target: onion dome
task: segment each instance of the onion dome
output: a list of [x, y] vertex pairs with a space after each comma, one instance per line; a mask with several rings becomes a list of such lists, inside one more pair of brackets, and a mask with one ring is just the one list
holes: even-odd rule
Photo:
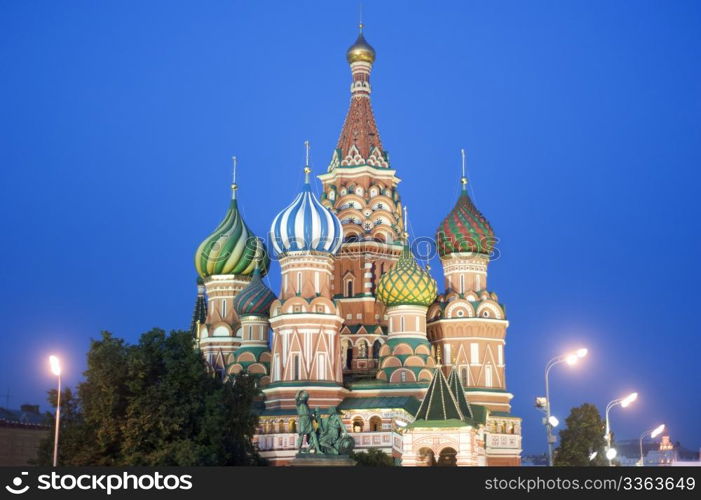
[[244, 221], [238, 208], [236, 196], [237, 185], [233, 183], [232, 188], [232, 199], [223, 221], [219, 225], [199, 246], [195, 255], [195, 267], [200, 276], [204, 278], [212, 275], [238, 275], [247, 276], [251, 275], [256, 267], [256, 259], [262, 255], [261, 272], [264, 276], [269, 268], [270, 260], [263, 242], [253, 234]]
[[388, 307], [400, 305], [412, 305], [429, 306], [435, 299], [437, 295], [437, 284], [430, 274], [418, 265], [408, 245], [405, 245], [400, 258], [393, 268], [382, 276], [378, 284], [376, 297]]
[[493, 250], [495, 242], [495, 236], [492, 228], [487, 220], [476, 207], [467, 193], [467, 179], [462, 177], [462, 190], [457, 202], [452, 210], [437, 229], [436, 240], [440, 257], [455, 253], [471, 252], [489, 255]]
[[277, 299], [276, 295], [263, 283], [260, 269], [256, 266], [251, 280], [248, 285], [239, 292], [234, 299], [233, 306], [239, 317], [252, 316], [268, 317], [271, 304]]
[[343, 234], [341, 222], [331, 210], [321, 204], [312, 192], [309, 180], [309, 169], [308, 166], [305, 170], [305, 183], [301, 192], [292, 203], [275, 217], [271, 226], [270, 234], [273, 248], [279, 254], [297, 251], [314, 251], [335, 254], [341, 246]]
[[363, 24], [360, 24], [360, 32], [358, 37], [354, 44], [347, 50], [346, 57], [348, 62], [352, 63], [360, 61], [367, 62], [372, 64], [375, 60], [376, 53], [372, 46], [366, 41], [362, 33]]

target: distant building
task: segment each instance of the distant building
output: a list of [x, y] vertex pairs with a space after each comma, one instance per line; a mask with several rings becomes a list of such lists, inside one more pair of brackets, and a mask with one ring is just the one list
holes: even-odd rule
[[[698, 464], [699, 458], [699, 453], [682, 447], [679, 442], [673, 443], [668, 435], [662, 435], [659, 443], [655, 442], [643, 442], [643, 447], [642, 449], [644, 466], [669, 466], [676, 465], [683, 461], [685, 465], [693, 465]], [[640, 460], [640, 444], [639, 440], [627, 440], [616, 443], [616, 448], [618, 452], [618, 460], [622, 466], [636, 466]]]
[[39, 405], [23, 404], [19, 410], [0, 408], [0, 466], [18, 466], [27, 465], [29, 460], [36, 458], [40, 441], [48, 434], [50, 427], [47, 423], [45, 417], [39, 411]]

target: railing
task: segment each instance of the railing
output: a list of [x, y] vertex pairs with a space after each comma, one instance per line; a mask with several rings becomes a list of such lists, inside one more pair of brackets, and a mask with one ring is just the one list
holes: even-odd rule
[[[402, 440], [400, 435], [394, 432], [389, 431], [385, 432], [357, 432], [349, 433], [354, 439], [356, 449], [379, 448], [392, 448], [401, 451], [402, 447]], [[261, 451], [274, 450], [292, 450], [296, 449], [298, 436], [296, 433], [278, 433], [274, 434], [258, 434], [254, 436], [253, 441]]]

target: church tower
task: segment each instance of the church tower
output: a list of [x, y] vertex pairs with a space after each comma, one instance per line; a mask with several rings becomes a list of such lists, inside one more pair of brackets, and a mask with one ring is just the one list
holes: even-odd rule
[[257, 378], [259, 387], [264, 387], [270, 383], [270, 368], [271, 354], [269, 346], [269, 312], [271, 304], [278, 298], [263, 282], [260, 268], [257, 264], [250, 282], [237, 295], [234, 300], [233, 305], [241, 323], [241, 346], [233, 353], [232, 363], [227, 366], [227, 375], [235, 375], [244, 372]]
[[330, 407], [339, 404], [347, 392], [343, 387], [339, 332], [343, 321], [332, 298], [332, 281], [336, 254], [341, 244], [342, 236], [341, 223], [331, 210], [320, 203], [312, 192], [309, 178], [310, 168], [305, 166], [305, 181], [302, 191], [291, 204], [274, 218], [270, 231], [271, 243], [280, 260], [282, 279], [280, 296], [271, 306], [270, 324], [274, 331], [272, 351], [271, 383], [265, 391], [267, 409], [294, 408], [294, 399], [297, 391], [304, 389], [310, 394], [310, 406]]
[[435, 280], [417, 264], [407, 241], [397, 264], [381, 277], [378, 285], [377, 296], [387, 307], [388, 327], [389, 332], [386, 343], [380, 348], [377, 379], [393, 384], [415, 384], [419, 382], [430, 383], [435, 365], [431, 348], [426, 332], [426, 319], [427, 307], [436, 299], [437, 287]]
[[207, 307], [205, 319], [197, 322], [195, 335], [197, 344], [205, 358], [220, 376], [224, 376], [227, 365], [233, 361], [232, 355], [241, 343], [240, 321], [233, 305], [234, 298], [249, 282], [256, 267], [256, 259], [260, 260], [259, 266], [261, 275], [267, 273], [270, 262], [263, 242], [253, 234], [244, 221], [238, 208], [237, 193], [238, 187], [235, 181], [236, 160], [234, 157], [234, 180], [231, 186], [232, 196], [224, 218], [217, 228], [199, 245], [195, 255], [195, 267], [204, 287]]
[[319, 177], [323, 184], [322, 203], [336, 213], [343, 227], [343, 242], [333, 270], [332, 295], [337, 300], [344, 323], [342, 331], [342, 357], [344, 372], [348, 377], [364, 376], [373, 377], [378, 367], [379, 351], [387, 331], [387, 320], [382, 303], [376, 301], [376, 289], [379, 278], [396, 263], [402, 251], [402, 234], [404, 230], [399, 193], [396, 188], [400, 180], [390, 166], [389, 156], [383, 147], [373, 113], [370, 98], [371, 94], [370, 75], [376, 56], [375, 51], [364, 38], [361, 24], [358, 39], [347, 51], [346, 57], [351, 69], [350, 104], [336, 148], [333, 153], [327, 172]]
[[453, 366], [467, 392], [468, 401], [472, 404], [484, 405], [492, 411], [509, 412], [512, 395], [506, 391], [504, 350], [507, 322], [503, 305], [499, 303], [497, 295], [487, 289], [487, 267], [496, 240], [490, 224], [473, 203], [467, 191], [467, 178], [462, 174], [460, 195], [454, 207], [438, 228], [436, 235], [436, 241], [445, 277], [445, 291], [428, 310], [428, 335], [433, 345], [442, 352], [444, 366]]

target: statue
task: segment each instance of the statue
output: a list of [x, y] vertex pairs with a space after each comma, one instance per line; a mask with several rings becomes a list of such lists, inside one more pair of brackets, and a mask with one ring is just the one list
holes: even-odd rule
[[[328, 418], [322, 418], [318, 407], [311, 413], [307, 403], [310, 395], [303, 390], [298, 392], [295, 399], [299, 422], [297, 448], [300, 453], [315, 453], [323, 455], [349, 455], [354, 447], [354, 439], [348, 434], [337, 407], [330, 407]], [[305, 438], [309, 447], [305, 451], [302, 448]]]
[[308, 445], [307, 452], [319, 452], [320, 450], [317, 435], [313, 425], [313, 417], [307, 404], [309, 396], [307, 392], [303, 390], [298, 392], [295, 399], [297, 412], [299, 419], [297, 449], [301, 452], [306, 437]]

